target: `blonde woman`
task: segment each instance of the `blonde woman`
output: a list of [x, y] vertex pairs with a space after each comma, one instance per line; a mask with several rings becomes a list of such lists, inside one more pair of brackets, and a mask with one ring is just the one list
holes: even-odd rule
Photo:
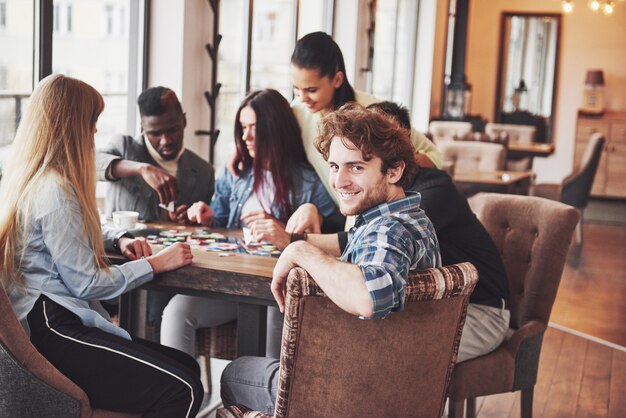
[[[40, 82], [31, 97], [29, 107], [20, 124], [13, 144], [12, 155], [6, 168], [0, 189], [0, 276], [17, 316], [27, 331], [34, 346], [58, 369], [86, 392], [93, 408], [141, 414], [145, 417], [194, 417], [200, 406], [203, 394], [197, 363], [184, 353], [142, 340], [133, 339], [122, 329], [113, 325], [98, 301], [112, 298], [151, 280], [154, 274], [191, 264], [192, 258], [189, 246], [177, 244], [153, 256], [144, 239], [134, 239], [123, 231], [101, 230], [95, 199], [95, 183], [94, 136], [97, 118], [105, 106], [101, 95], [86, 83], [61, 75], [51, 75]], [[119, 266], [107, 266], [104, 246], [119, 250], [131, 261]]]

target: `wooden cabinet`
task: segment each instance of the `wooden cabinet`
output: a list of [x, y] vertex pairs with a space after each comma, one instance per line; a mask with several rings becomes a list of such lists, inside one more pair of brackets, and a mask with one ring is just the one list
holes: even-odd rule
[[575, 154], [575, 164], [577, 165], [581, 159], [590, 136], [596, 132], [604, 133], [606, 140], [605, 147], [594, 182], [591, 193], [595, 196], [626, 198], [626, 112], [619, 112], [607, 111], [602, 117], [594, 117], [579, 115], [577, 123]]

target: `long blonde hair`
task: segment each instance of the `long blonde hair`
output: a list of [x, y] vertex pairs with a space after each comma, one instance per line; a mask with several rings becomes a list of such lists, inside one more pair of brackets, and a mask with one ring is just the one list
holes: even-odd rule
[[99, 268], [107, 269], [95, 194], [96, 179], [94, 134], [96, 121], [104, 108], [103, 98], [93, 87], [79, 80], [58, 74], [54, 74], [42, 79], [31, 95], [29, 106], [19, 125], [12, 146], [11, 155], [5, 167], [0, 187], [0, 272], [2, 284], [23, 286], [23, 279], [19, 270], [24, 250], [23, 245], [28, 233], [28, 222], [31, 206], [37, 198], [36, 194], [43, 179], [50, 175], [56, 175], [68, 193], [76, 193], [81, 209], [85, 235], [94, 253], [94, 261]]

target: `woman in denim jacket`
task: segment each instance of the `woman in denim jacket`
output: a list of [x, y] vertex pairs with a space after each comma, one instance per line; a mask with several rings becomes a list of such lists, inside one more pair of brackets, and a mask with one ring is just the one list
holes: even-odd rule
[[[320, 220], [325, 230], [342, 230], [345, 221], [315, 171], [307, 161], [299, 128], [286, 99], [276, 90], [267, 89], [254, 92], [244, 99], [236, 114], [234, 133], [236, 148], [236, 176], [225, 168], [216, 180], [215, 193], [210, 206], [202, 202], [195, 203], [188, 211], [188, 216], [191, 221], [218, 227], [234, 228], [249, 227], [257, 240], [265, 240], [268, 234], [275, 238], [272, 243], [281, 249], [289, 244], [291, 232], [304, 232], [284, 230], [289, 218], [298, 207], [305, 204], [314, 205], [321, 216]], [[184, 295], [176, 295], [164, 310], [161, 332], [161, 343], [181, 350], [193, 355], [195, 351], [195, 333], [197, 328], [214, 326], [236, 319], [236, 304], [225, 301], [213, 300], [209, 302], [202, 298]], [[280, 337], [280, 319], [273, 312], [269, 312], [268, 330], [276, 329], [268, 339], [269, 351], [274, 351]]]

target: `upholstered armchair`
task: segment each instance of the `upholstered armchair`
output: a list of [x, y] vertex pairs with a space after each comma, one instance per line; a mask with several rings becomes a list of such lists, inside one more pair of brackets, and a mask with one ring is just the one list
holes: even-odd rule
[[[485, 127], [485, 133], [488, 137], [495, 138], [507, 137], [507, 143], [511, 141], [519, 143], [528, 144], [534, 141], [537, 133], [537, 129], [536, 126], [513, 124], [487, 123]], [[531, 155], [514, 159], [507, 159], [506, 164], [506, 169], [513, 171], [527, 171], [531, 169], [533, 161]]]
[[430, 121], [428, 132], [432, 134], [433, 140], [437, 144], [443, 141], [449, 141], [462, 137], [467, 134], [472, 132], [472, 125], [470, 122], [458, 121]]
[[576, 231], [576, 241], [578, 245], [582, 244], [582, 232], [583, 212], [587, 205], [590, 197], [592, 187], [605, 143], [605, 136], [601, 133], [595, 133], [591, 137], [585, 149], [585, 151], [578, 165], [571, 174], [566, 177], [560, 184], [538, 184], [530, 191], [533, 195], [559, 201], [577, 208], [580, 212], [580, 219]]
[[521, 418], [532, 417], [533, 390], [536, 382], [543, 335], [546, 330], [575, 226], [578, 220], [578, 212], [570, 206], [537, 197], [482, 193], [469, 199], [470, 204], [491, 236], [502, 257], [509, 282], [510, 298], [507, 305], [511, 312], [510, 334], [500, 346], [492, 352], [480, 357], [462, 362], [455, 366], [449, 390], [449, 417], [459, 418], [463, 416], [464, 400], [467, 405], [466, 418], [475, 417], [475, 398], [494, 394], [521, 391]]
[[[405, 309], [380, 320], [362, 320], [342, 310], [326, 297], [307, 272], [298, 267], [289, 274], [275, 418], [316, 416], [321, 417], [436, 417], [442, 414], [446, 390], [457, 353], [469, 296], [477, 282], [477, 272], [471, 264], [464, 263], [414, 273], [409, 278], [406, 289]], [[218, 410], [217, 417], [269, 417], [263, 413], [250, 411], [245, 406], [233, 406]]]
[[450, 141], [438, 143], [438, 147], [442, 154], [444, 161], [450, 161], [454, 163], [455, 167], [455, 171], [472, 170], [486, 171], [503, 170], [506, 152], [505, 147], [500, 144], [471, 141]]
[[487, 123], [485, 126], [485, 133], [488, 135], [493, 137], [498, 136], [503, 133], [507, 135], [511, 141], [525, 143], [529, 143], [535, 140], [536, 127], [528, 125], [507, 124], [493, 123]]
[[52, 365], [35, 349], [15, 315], [4, 288], [0, 285], [0, 355], [0, 418], [32, 417], [43, 418], [134, 418], [138, 415], [92, 409], [86, 394]]

